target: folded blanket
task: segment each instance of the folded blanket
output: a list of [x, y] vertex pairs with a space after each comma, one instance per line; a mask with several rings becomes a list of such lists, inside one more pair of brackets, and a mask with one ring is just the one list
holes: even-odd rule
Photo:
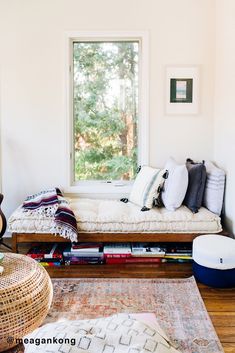
[[29, 215], [37, 215], [41, 217], [49, 218], [54, 217], [54, 225], [51, 231], [71, 240], [72, 242], [77, 241], [77, 235], [78, 235], [76, 218], [73, 212], [70, 208], [67, 201], [63, 196], [62, 192], [57, 187], [52, 189], [46, 190], [36, 194], [27, 197], [27, 198], [23, 204], [22, 207], [25, 213]]

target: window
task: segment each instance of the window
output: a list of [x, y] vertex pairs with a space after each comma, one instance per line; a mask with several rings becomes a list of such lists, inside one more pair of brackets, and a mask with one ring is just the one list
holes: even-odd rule
[[[143, 138], [143, 131], [147, 131], [146, 126], [141, 119], [145, 114], [142, 106], [141, 91], [143, 64], [142, 42], [141, 38], [126, 38], [122, 36], [116, 39], [110, 36], [106, 39], [89, 37], [74, 38], [70, 40], [70, 75], [71, 139], [70, 143], [71, 167], [70, 179], [73, 185], [78, 185], [87, 182], [110, 182], [120, 186], [132, 181], [135, 177], [138, 165], [143, 163], [144, 150], [147, 151], [147, 139]], [[145, 143], [145, 149], [140, 147]]]

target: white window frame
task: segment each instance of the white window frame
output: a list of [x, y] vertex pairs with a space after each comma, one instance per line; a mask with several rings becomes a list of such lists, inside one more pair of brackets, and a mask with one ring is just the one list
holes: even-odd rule
[[133, 181], [112, 181], [110, 184], [103, 180], [97, 181], [83, 181], [75, 182], [73, 179], [74, 158], [73, 153], [73, 92], [72, 88], [73, 82], [72, 71], [73, 59], [73, 41], [88, 41], [97, 40], [104, 41], [108, 40], [115, 41], [126, 41], [131, 40], [139, 42], [139, 105], [138, 128], [138, 165], [149, 165], [149, 36], [147, 31], [90, 31], [80, 31], [78, 32], [66, 32], [66, 57], [65, 61], [66, 97], [66, 141], [67, 139], [66, 157], [67, 187], [63, 190], [67, 193], [88, 195], [86, 196], [101, 194], [106, 197], [114, 195], [126, 195], [130, 192]]

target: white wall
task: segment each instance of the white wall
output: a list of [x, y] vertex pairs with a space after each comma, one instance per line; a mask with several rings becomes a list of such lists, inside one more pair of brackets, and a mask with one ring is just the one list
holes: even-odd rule
[[[150, 37], [150, 163], [154, 166], [162, 166], [169, 155], [175, 156], [180, 162], [189, 156], [196, 159], [213, 158], [213, 140], [214, 34], [215, 0], [98, 0], [20, 0], [0, 0], [0, 62], [2, 138], [2, 181], [5, 198], [5, 211], [7, 215], [29, 194], [47, 187], [59, 185], [64, 186], [66, 182], [65, 147], [65, 99], [64, 60], [65, 56], [64, 35], [65, 31], [94, 30], [148, 30]], [[201, 65], [201, 99], [200, 114], [196, 116], [176, 116], [168, 117], [164, 115], [165, 81], [165, 65]]]
[[216, 0], [216, 68], [215, 75], [216, 75], [215, 106], [214, 114], [215, 120], [215, 137], [214, 141], [215, 161], [226, 170], [227, 176], [227, 181], [225, 199], [225, 206], [226, 224], [229, 230], [235, 232], [235, 145], [235, 42], [234, 38], [235, 32], [235, 0]]

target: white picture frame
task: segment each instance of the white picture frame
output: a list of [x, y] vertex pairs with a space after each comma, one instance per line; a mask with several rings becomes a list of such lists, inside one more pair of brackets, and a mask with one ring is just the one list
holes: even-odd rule
[[199, 110], [199, 67], [197, 66], [184, 67], [180, 66], [172, 66], [166, 68], [166, 115], [194, 115], [198, 114]]

